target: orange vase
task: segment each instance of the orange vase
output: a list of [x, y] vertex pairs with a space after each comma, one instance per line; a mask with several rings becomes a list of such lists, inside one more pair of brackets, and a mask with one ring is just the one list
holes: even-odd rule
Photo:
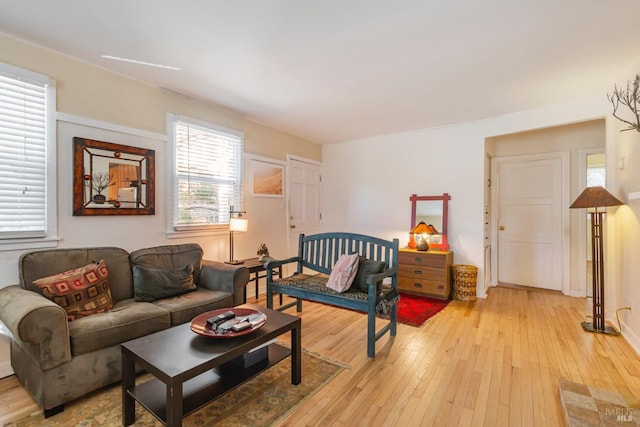
[[409, 248], [414, 249], [416, 248], [416, 243], [414, 237], [414, 235], [410, 233], [410, 235], [408, 245]]

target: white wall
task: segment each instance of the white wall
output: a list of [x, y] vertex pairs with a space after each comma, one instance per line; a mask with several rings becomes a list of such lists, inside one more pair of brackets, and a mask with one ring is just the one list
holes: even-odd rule
[[[612, 304], [607, 304], [609, 310], [624, 307], [631, 307], [631, 310], [621, 310], [620, 315], [623, 335], [632, 345], [636, 351], [640, 354], [640, 264], [639, 260], [640, 256], [640, 199], [629, 199], [630, 193], [640, 192], [640, 134], [634, 130], [633, 131], [615, 132], [616, 142], [612, 155], [617, 175], [616, 183], [609, 189], [627, 204], [616, 209], [614, 214], [609, 216], [607, 223], [610, 238], [607, 242], [611, 244], [615, 256], [606, 259], [608, 269], [614, 273], [614, 281], [606, 281], [607, 296], [612, 296]], [[619, 163], [622, 158], [624, 163], [624, 168], [620, 169]]]
[[412, 194], [425, 195], [437, 195], [447, 192], [452, 195], [449, 204], [449, 243], [456, 252], [455, 262], [478, 264], [477, 260], [482, 258], [482, 230], [469, 225], [482, 222], [483, 196], [483, 180], [468, 181], [463, 175], [482, 176], [484, 164], [474, 159], [484, 159], [484, 138], [473, 134], [473, 126], [461, 125], [435, 129], [387, 135], [339, 144], [323, 146], [323, 229], [358, 232], [390, 239], [399, 237], [402, 247], [407, 244], [410, 227], [410, 203], [409, 198]]
[[485, 201], [485, 139], [494, 136], [585, 121], [605, 117], [610, 111], [604, 93], [602, 97], [585, 99], [473, 122], [431, 129], [385, 135], [323, 146], [323, 229], [360, 232], [387, 238], [399, 238], [402, 246], [407, 244], [410, 218], [410, 194], [435, 195], [446, 192], [451, 195], [449, 215], [449, 242], [454, 253], [454, 262], [479, 266], [477, 295], [484, 296], [484, 251], [483, 212]]

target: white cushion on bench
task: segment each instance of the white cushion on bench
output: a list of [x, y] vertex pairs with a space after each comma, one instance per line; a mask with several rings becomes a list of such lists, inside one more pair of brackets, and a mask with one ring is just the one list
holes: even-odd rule
[[355, 253], [353, 254], [344, 254], [340, 256], [332, 268], [329, 278], [327, 282], [327, 287], [340, 293], [347, 291], [352, 284], [356, 275], [358, 269], [359, 255]]

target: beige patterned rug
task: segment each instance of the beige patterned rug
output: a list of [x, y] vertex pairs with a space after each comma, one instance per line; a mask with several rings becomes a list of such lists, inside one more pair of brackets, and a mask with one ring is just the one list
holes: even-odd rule
[[[189, 426], [249, 426], [253, 427], [270, 425], [285, 417], [305, 400], [314, 394], [349, 366], [306, 351], [302, 354], [302, 383], [296, 386], [291, 384], [290, 360], [286, 359], [184, 419], [183, 426]], [[65, 411], [45, 420], [40, 412], [18, 422], [7, 425], [18, 427], [47, 426], [58, 427], [121, 426], [121, 392], [120, 383], [94, 392], [84, 397], [65, 405]], [[160, 426], [163, 425], [137, 403], [135, 426]], [[139, 383], [151, 377], [148, 373], [137, 379]]]
[[594, 387], [562, 380], [560, 384], [560, 394], [566, 417], [567, 425], [573, 427], [620, 426], [640, 426], [640, 400], [631, 396], [627, 396]]

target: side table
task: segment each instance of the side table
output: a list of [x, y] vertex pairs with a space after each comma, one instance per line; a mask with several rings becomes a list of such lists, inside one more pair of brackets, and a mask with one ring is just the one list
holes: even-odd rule
[[[242, 266], [246, 267], [248, 269], [250, 274], [250, 278], [248, 283], [253, 282], [255, 285], [255, 298], [258, 299], [259, 287], [259, 279], [266, 278], [266, 271], [264, 267], [264, 262], [259, 261], [258, 262], [259, 258], [255, 257], [242, 260], [243, 262]], [[277, 277], [282, 277], [282, 266], [280, 266], [274, 270], [273, 274], [279, 276]], [[246, 304], [247, 295], [247, 291], [245, 286], [244, 293], [244, 301]]]

